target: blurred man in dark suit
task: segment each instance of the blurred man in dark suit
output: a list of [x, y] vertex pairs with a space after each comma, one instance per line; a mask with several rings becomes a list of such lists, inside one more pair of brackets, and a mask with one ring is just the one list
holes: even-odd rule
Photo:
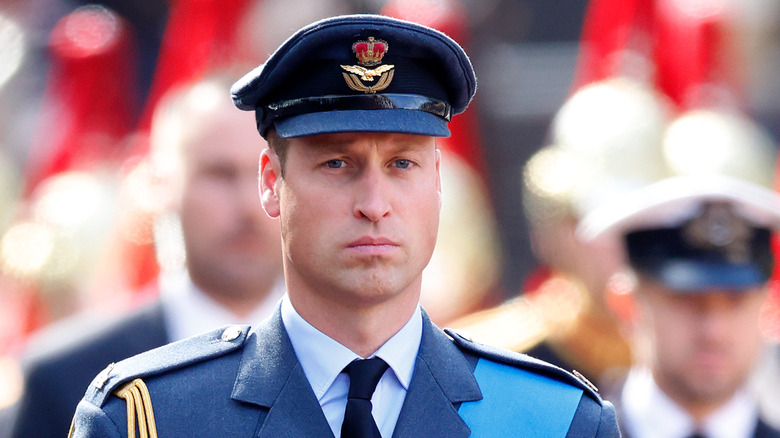
[[53, 327], [31, 344], [24, 365], [25, 372], [24, 393], [16, 408], [13, 437], [65, 436], [77, 405], [92, 377], [109, 364], [141, 352], [227, 324], [262, 320], [271, 313], [284, 289], [281, 273], [280, 237], [277, 225], [264, 214], [260, 205], [257, 182], [258, 166], [257, 155], [265, 145], [252, 127], [252, 114], [237, 114], [226, 94], [233, 79], [218, 75], [173, 91], [162, 101], [156, 110], [151, 135], [151, 152], [147, 167], [152, 178], [151, 187], [161, 204], [156, 236], [163, 272], [158, 285], [159, 299], [108, 325], [98, 324], [94, 315], [79, 316], [59, 327]]

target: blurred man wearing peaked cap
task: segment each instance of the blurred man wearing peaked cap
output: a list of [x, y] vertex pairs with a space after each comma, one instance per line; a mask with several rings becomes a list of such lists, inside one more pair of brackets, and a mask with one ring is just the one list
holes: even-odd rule
[[621, 290], [607, 299], [632, 339], [635, 361], [625, 381], [614, 389], [614, 398], [624, 435], [633, 438], [668, 438], [697, 437], [720, 438], [780, 437], [780, 433], [762, 420], [760, 410], [748, 384], [764, 345], [758, 319], [767, 294], [773, 263], [769, 234], [780, 227], [780, 196], [772, 188], [776, 155], [771, 141], [757, 138], [757, 128], [744, 118], [709, 110], [694, 110], [678, 118], [668, 129], [664, 146], [674, 175], [598, 207], [583, 218], [579, 231], [585, 240], [616, 239], [622, 240], [632, 272], [626, 273]]
[[557, 368], [525, 356], [476, 344], [435, 327], [419, 304], [422, 271], [430, 259], [436, 237], [441, 196], [440, 155], [434, 137], [447, 135], [450, 116], [462, 112], [474, 94], [476, 81], [469, 60], [460, 47], [444, 34], [420, 25], [379, 16], [362, 15], [328, 18], [298, 31], [261, 66], [234, 85], [233, 96], [238, 108], [256, 111], [259, 132], [270, 142], [260, 157], [260, 187], [262, 207], [280, 221], [287, 292], [274, 316], [255, 327], [230, 327], [122, 361], [96, 377], [76, 412], [72, 436], [125, 436], [140, 428], [154, 436], [233, 436], [450, 437], [483, 436], [619, 436], [613, 410], [588, 384]]

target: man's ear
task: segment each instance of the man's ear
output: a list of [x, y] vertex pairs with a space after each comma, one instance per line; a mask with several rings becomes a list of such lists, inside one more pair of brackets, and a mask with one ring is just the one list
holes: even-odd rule
[[281, 163], [277, 154], [268, 147], [261, 152], [259, 167], [259, 189], [262, 207], [268, 215], [273, 218], [279, 217], [280, 213], [279, 199], [277, 183], [281, 173]]

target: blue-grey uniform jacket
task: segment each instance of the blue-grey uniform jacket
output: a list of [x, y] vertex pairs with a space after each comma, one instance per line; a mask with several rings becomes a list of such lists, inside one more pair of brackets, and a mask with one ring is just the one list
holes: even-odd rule
[[[168, 345], [120, 362], [96, 376], [78, 406], [71, 433], [73, 437], [128, 437], [128, 415], [134, 428], [148, 428], [149, 436], [172, 437], [323, 437], [334, 436], [297, 359], [277, 309], [277, 313], [258, 328], [231, 327]], [[556, 367], [521, 354], [500, 350], [470, 342], [453, 333], [446, 334], [434, 325], [423, 311], [423, 333], [412, 379], [393, 436], [398, 437], [538, 436], [543, 437], [619, 437], [614, 408], [600, 397], [587, 383]]]

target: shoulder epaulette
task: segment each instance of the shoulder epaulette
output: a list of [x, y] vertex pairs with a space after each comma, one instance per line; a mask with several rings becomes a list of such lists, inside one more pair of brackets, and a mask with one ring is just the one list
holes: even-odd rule
[[97, 406], [103, 406], [110, 395], [116, 391], [121, 384], [137, 379], [162, 374], [229, 353], [241, 347], [246, 339], [249, 332], [249, 326], [229, 326], [200, 335], [156, 348], [116, 363], [111, 364], [99, 374], [95, 378], [89, 386], [83, 399]]
[[492, 346], [471, 341], [450, 329], [445, 329], [445, 331], [453, 340], [458, 347], [480, 357], [493, 361], [529, 370], [563, 382], [583, 390], [587, 394], [601, 405], [602, 400], [596, 387], [585, 379], [580, 377], [554, 365], [521, 353], [503, 349]]

